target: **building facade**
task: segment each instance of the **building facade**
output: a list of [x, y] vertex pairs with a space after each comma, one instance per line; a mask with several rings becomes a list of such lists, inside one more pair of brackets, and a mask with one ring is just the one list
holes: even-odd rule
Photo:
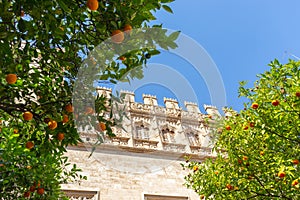
[[[71, 199], [94, 200], [195, 200], [200, 198], [197, 194], [184, 186], [184, 176], [189, 172], [181, 167], [181, 163], [185, 162], [185, 155], [200, 162], [204, 159], [214, 156], [211, 147], [211, 134], [212, 128], [209, 124], [213, 123], [215, 117], [220, 115], [216, 107], [204, 105], [205, 113], [201, 113], [197, 104], [189, 102], [185, 102], [185, 109], [180, 108], [178, 102], [174, 99], [164, 98], [164, 107], [158, 106], [156, 97], [151, 95], [143, 95], [143, 103], [136, 102], [134, 92], [123, 91], [125, 98], [124, 102], [126, 117], [122, 122], [122, 127], [113, 127], [113, 131], [117, 136], [112, 138], [104, 137], [104, 142], [96, 148], [95, 152], [89, 157], [91, 148], [90, 144], [97, 140], [97, 133], [81, 131], [81, 137], [84, 142], [76, 146], [69, 147], [66, 154], [72, 163], [74, 163], [83, 170], [80, 174], [87, 176], [87, 180], [63, 185], [63, 189]], [[98, 88], [97, 93], [105, 95], [110, 95], [112, 89], [104, 88]]]

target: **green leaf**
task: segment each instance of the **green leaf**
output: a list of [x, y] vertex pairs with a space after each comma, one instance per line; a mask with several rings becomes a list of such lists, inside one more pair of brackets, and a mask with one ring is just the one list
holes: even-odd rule
[[167, 11], [168, 12], [173, 14], [173, 13], [172, 9], [168, 6], [166, 5], [162, 5], [163, 9]]
[[178, 37], [180, 33], [180, 31], [176, 31], [178, 32], [174, 32], [169, 35], [168, 38], [169, 39], [173, 41], [175, 41]]

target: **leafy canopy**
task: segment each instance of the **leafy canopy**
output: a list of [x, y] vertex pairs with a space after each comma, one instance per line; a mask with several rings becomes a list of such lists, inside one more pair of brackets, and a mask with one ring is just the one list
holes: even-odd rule
[[[116, 48], [130, 37], [130, 33], [122, 32], [149, 26], [148, 22], [155, 19], [153, 13], [162, 8], [169, 12], [173, 12], [167, 4], [174, 0], [102, 0], [98, 2], [98, 6], [94, 12], [88, 9], [86, 0], [0, 0], [0, 159], [0, 199], [54, 199], [63, 198], [60, 188], [60, 183], [66, 183], [78, 178], [85, 178], [78, 175], [79, 169], [75, 166], [71, 166], [64, 154], [68, 146], [78, 144], [80, 137], [73, 120], [81, 116], [73, 116], [72, 93], [77, 74], [83, 61], [94, 48], [109, 38], [117, 31], [125, 37], [114, 44]], [[126, 62], [115, 61], [123, 55], [112, 55], [109, 62], [99, 63], [106, 70], [100, 72], [99, 79], [115, 83], [133, 70], [138, 69], [135, 73], [130, 73], [130, 78], [142, 78], [142, 72], [139, 67], [147, 61], [151, 56], [160, 53], [156, 49], [157, 45], [166, 48], [175, 48], [174, 37], [168, 36], [160, 25], [156, 25], [165, 40], [150, 37], [146, 42], [153, 44], [150, 48], [141, 47], [132, 52], [126, 52]], [[95, 109], [87, 106], [83, 115], [92, 115], [97, 112], [97, 118], [100, 123], [98, 131], [113, 136], [110, 126], [114, 125], [115, 121], [103, 117], [103, 113], [107, 111], [105, 97], [97, 96]], [[85, 62], [97, 62], [94, 60], [89, 60]]]
[[253, 88], [245, 88], [245, 82], [242, 82], [239, 90], [240, 96], [244, 96], [249, 100], [245, 105], [245, 109], [238, 113], [228, 108], [226, 117], [220, 121], [220, 127], [216, 129], [215, 133], [216, 141], [214, 149], [218, 152], [216, 158], [205, 160], [203, 163], [189, 162], [184, 166], [189, 169], [194, 169], [185, 178], [187, 187], [194, 189], [202, 199], [293, 199], [300, 199], [299, 183], [300, 179], [300, 167], [299, 163], [300, 157], [300, 62], [291, 60], [286, 64], [282, 65], [275, 59], [270, 65], [270, 70], [258, 76], [259, 80], [255, 84]]

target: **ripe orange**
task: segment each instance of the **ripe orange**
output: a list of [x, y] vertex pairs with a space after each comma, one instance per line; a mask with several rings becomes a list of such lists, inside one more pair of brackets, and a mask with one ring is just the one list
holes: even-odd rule
[[13, 133], [14, 131], [14, 134], [18, 134], [18, 129], [14, 129]]
[[15, 84], [17, 80], [17, 75], [15, 74], [7, 74], [6, 79], [7, 83], [10, 84]]
[[243, 156], [242, 159], [243, 160], [245, 161], [249, 159], [248, 158], [247, 156]]
[[93, 11], [97, 10], [99, 5], [98, 0], [88, 0], [87, 3], [87, 7], [92, 11]]
[[225, 130], [231, 130], [231, 128], [228, 124], [225, 128], [227, 129]]
[[198, 166], [194, 166], [193, 169], [194, 173], [195, 172], [198, 170]]
[[64, 139], [64, 133], [58, 133], [57, 138], [60, 142], [61, 141]]
[[248, 130], [248, 126], [246, 126], [245, 125], [244, 130]]
[[69, 119], [68, 115], [65, 115], [64, 113], [63, 118], [62, 122], [64, 123], [66, 123], [70, 120]]
[[272, 103], [273, 106], [277, 106], [281, 103], [277, 100], [273, 100]]
[[125, 39], [124, 34], [121, 30], [114, 30], [111, 35], [112, 42], [113, 42], [117, 44], [118, 44], [122, 43], [124, 39]]
[[36, 188], [35, 186], [31, 186], [29, 190], [30, 192], [34, 192]]
[[298, 159], [295, 159], [291, 162], [295, 165], [298, 165], [300, 163]]
[[299, 182], [297, 179], [293, 181], [292, 182], [292, 186], [296, 186]]
[[216, 174], [214, 175], [218, 175], [219, 172], [217, 171], [213, 172]]
[[39, 188], [38, 187], [37, 192], [39, 195], [43, 195], [44, 193], [44, 188]]
[[71, 105], [73, 104], [69, 104], [65, 106], [65, 110], [70, 113], [72, 113], [74, 110], [73, 106]]
[[132, 30], [132, 26], [128, 24], [124, 25], [124, 28], [123, 29], [126, 34], [130, 34]]
[[33, 116], [33, 114], [31, 112], [27, 111], [23, 113], [23, 116], [24, 120], [28, 121], [32, 120]]
[[119, 60], [124, 61], [126, 60], [126, 57], [125, 56], [121, 56], [120, 58], [119, 56]]
[[282, 171], [278, 173], [278, 177], [283, 178], [284, 178], [286, 174], [284, 174], [286, 173]]
[[233, 190], [235, 188], [230, 184], [226, 184], [226, 188], [229, 190]]
[[249, 126], [253, 128], [255, 125], [255, 123], [254, 122], [250, 122], [249, 125]]
[[98, 127], [100, 130], [101, 131], [105, 131], [106, 129], [106, 124], [102, 122], [101, 121], [98, 125]]
[[54, 120], [52, 120], [48, 122], [48, 128], [51, 130], [53, 130], [57, 128], [57, 122]]
[[31, 141], [27, 141], [26, 144], [26, 148], [28, 149], [32, 149], [34, 147], [34, 143]]
[[29, 198], [30, 196], [30, 192], [28, 192], [30, 191], [24, 192], [24, 196], [23, 194], [24, 198]]
[[251, 106], [251, 108], [256, 109], [260, 106], [256, 103], [253, 103]]
[[263, 156], [264, 155], [264, 151], [260, 151], [260, 155]]
[[212, 116], [210, 115], [208, 115], [207, 118], [212, 119]]

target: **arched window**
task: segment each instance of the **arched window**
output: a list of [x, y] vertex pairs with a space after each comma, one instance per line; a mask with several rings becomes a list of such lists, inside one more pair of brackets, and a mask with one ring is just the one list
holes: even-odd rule
[[136, 131], [135, 138], [138, 139], [149, 139], [149, 129], [148, 127], [144, 127], [144, 125], [138, 125], [140, 126], [136, 126]]
[[199, 138], [198, 134], [194, 134], [193, 132], [189, 132], [185, 135], [187, 135], [188, 140], [190, 144], [190, 145], [195, 146], [199, 146], [200, 145]]
[[163, 129], [162, 130], [162, 136], [163, 142], [175, 143], [175, 132], [172, 130], [170, 130], [167, 128]]

